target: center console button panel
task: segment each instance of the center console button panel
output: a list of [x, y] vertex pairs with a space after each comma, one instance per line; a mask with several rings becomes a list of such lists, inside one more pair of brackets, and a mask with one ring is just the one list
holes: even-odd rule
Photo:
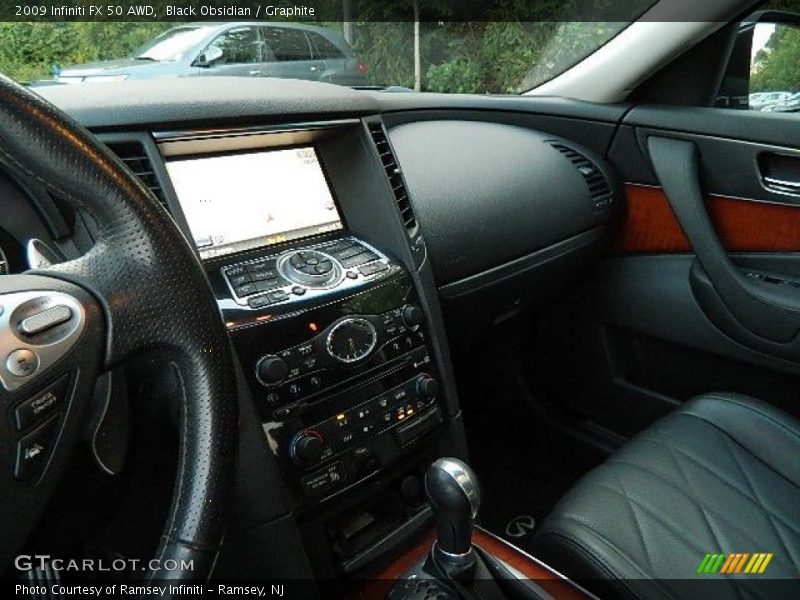
[[[270, 310], [253, 311], [239, 301], [222, 300], [221, 309], [258, 409], [265, 435], [299, 510], [309, 509], [388, 469], [409, 468], [402, 460], [425, 451], [446, 419], [438, 382], [440, 376], [429, 341], [426, 319], [414, 282], [403, 266], [351, 236], [315, 243], [260, 258], [220, 267], [228, 287], [285, 284], [248, 297], [250, 307], [257, 300]], [[289, 295], [279, 311], [271, 298], [276, 292]], [[339, 283], [317, 285], [316, 275]]]
[[276, 304], [311, 301], [331, 291], [346, 291], [360, 287], [399, 269], [388, 257], [355, 237], [332, 239], [251, 259], [220, 267], [223, 277], [236, 304], [256, 310]]

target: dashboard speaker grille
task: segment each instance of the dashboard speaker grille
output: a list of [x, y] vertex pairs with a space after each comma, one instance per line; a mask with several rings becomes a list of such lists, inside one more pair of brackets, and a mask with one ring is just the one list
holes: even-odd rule
[[150, 159], [143, 144], [138, 141], [110, 141], [105, 143], [131, 170], [156, 197], [164, 208], [169, 210], [163, 190], [159, 180], [154, 170]]
[[572, 162], [583, 178], [587, 185], [593, 202], [596, 209], [601, 210], [610, 208], [613, 204], [613, 194], [610, 183], [601, 169], [585, 156], [573, 148], [559, 142], [549, 140], [549, 144]]
[[412, 235], [417, 229], [417, 220], [409, 198], [403, 176], [390, 145], [387, 134], [381, 122], [374, 122], [368, 124], [369, 130], [391, 187], [406, 230]]

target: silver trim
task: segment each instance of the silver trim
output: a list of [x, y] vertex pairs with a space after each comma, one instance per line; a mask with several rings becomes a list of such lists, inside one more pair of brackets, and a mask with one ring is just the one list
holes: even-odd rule
[[440, 469], [449, 475], [461, 489], [470, 503], [472, 519], [476, 519], [480, 506], [480, 490], [474, 473], [468, 465], [458, 459], [452, 458], [441, 458], [432, 463], [431, 468]]
[[474, 559], [474, 548], [472, 547], [465, 553], [456, 554], [448, 552], [442, 549], [438, 543], [438, 541], [434, 541], [432, 549], [433, 554], [443, 557], [449, 565], [458, 566], [471, 564]]
[[37, 238], [31, 238], [26, 245], [26, 259], [30, 269], [44, 269], [53, 265], [65, 261], [59, 252], [45, 242]]
[[780, 179], [772, 177], [764, 176], [763, 179], [765, 187], [770, 191], [786, 195], [800, 196], [800, 182]]
[[284, 124], [271, 126], [255, 126], [225, 129], [185, 130], [171, 130], [153, 132], [153, 137], [158, 141], [169, 141], [188, 140], [202, 138], [237, 137], [244, 135], [253, 135], [263, 133], [290, 133], [309, 130], [316, 131], [337, 128], [343, 126], [357, 125], [361, 122], [357, 119], [343, 119], [332, 121], [318, 121], [297, 123], [288, 125]]
[[[326, 337], [326, 349], [329, 355], [334, 359], [345, 364], [351, 364], [362, 361], [370, 355], [376, 346], [378, 339], [377, 331], [371, 322], [363, 318], [357, 318], [347, 317], [335, 324], [328, 333]], [[351, 359], [341, 357], [333, 353], [331, 346], [331, 338], [337, 330], [344, 326], [353, 323], [365, 323], [372, 334], [372, 341], [367, 351], [357, 358]]]
[[[0, 315], [0, 382], [6, 390], [13, 391], [34, 380], [62, 357], [77, 341], [85, 325], [86, 315], [82, 305], [73, 297], [61, 292], [41, 290], [28, 292], [18, 292], [0, 295], [0, 303], [6, 308]], [[52, 329], [31, 338], [19, 335], [18, 324], [24, 317], [19, 314], [21, 309], [24, 314], [33, 302], [39, 304], [37, 311], [45, 310], [51, 306], [64, 305], [70, 308], [73, 314], [70, 320], [63, 323], [59, 327], [69, 326], [63, 331]], [[9, 371], [6, 366], [7, 357], [13, 352], [20, 349], [26, 349], [35, 353], [39, 359], [39, 366], [33, 374], [22, 377], [18, 377]], [[53, 333], [58, 333], [56, 338]]]
[[[301, 285], [310, 289], [316, 289], [320, 290], [333, 288], [338, 286], [344, 277], [344, 269], [339, 261], [334, 257], [315, 248], [308, 248], [297, 250], [290, 250], [279, 256], [276, 260], [276, 270], [287, 279], [291, 282]], [[322, 275], [312, 275], [303, 273], [296, 270], [290, 262], [291, 257], [301, 252], [313, 252], [323, 257], [332, 263], [332, 269], [329, 273]]]

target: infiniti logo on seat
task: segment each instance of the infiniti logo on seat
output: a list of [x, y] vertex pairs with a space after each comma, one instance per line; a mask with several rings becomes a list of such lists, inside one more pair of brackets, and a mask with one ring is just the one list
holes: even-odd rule
[[520, 538], [525, 536], [534, 529], [536, 523], [534, 517], [527, 515], [521, 515], [512, 519], [507, 525], [505, 531], [506, 535], [513, 538]]

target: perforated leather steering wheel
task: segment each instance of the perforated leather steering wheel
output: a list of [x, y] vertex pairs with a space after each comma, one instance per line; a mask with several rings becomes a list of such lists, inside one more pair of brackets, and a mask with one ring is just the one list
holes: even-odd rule
[[[237, 442], [237, 393], [232, 351], [203, 269], [185, 238], [153, 196], [116, 156], [79, 124], [40, 97], [0, 75], [0, 161], [9, 170], [37, 180], [52, 194], [90, 213], [99, 226], [95, 245], [83, 257], [40, 271], [0, 277], [0, 400], [4, 414], [0, 421], [0, 572], [8, 571], [12, 558], [35, 528], [81, 436], [87, 416], [85, 411], [98, 377], [139, 353], [155, 350], [176, 370], [182, 389], [179, 424], [180, 454], [172, 502], [156, 558], [192, 564], [192, 568], [147, 573], [147, 578], [202, 579], [209, 575], [220, 546], [235, 466]], [[15, 215], [0, 215], [1, 222]], [[63, 397], [52, 392], [65, 389]]]

